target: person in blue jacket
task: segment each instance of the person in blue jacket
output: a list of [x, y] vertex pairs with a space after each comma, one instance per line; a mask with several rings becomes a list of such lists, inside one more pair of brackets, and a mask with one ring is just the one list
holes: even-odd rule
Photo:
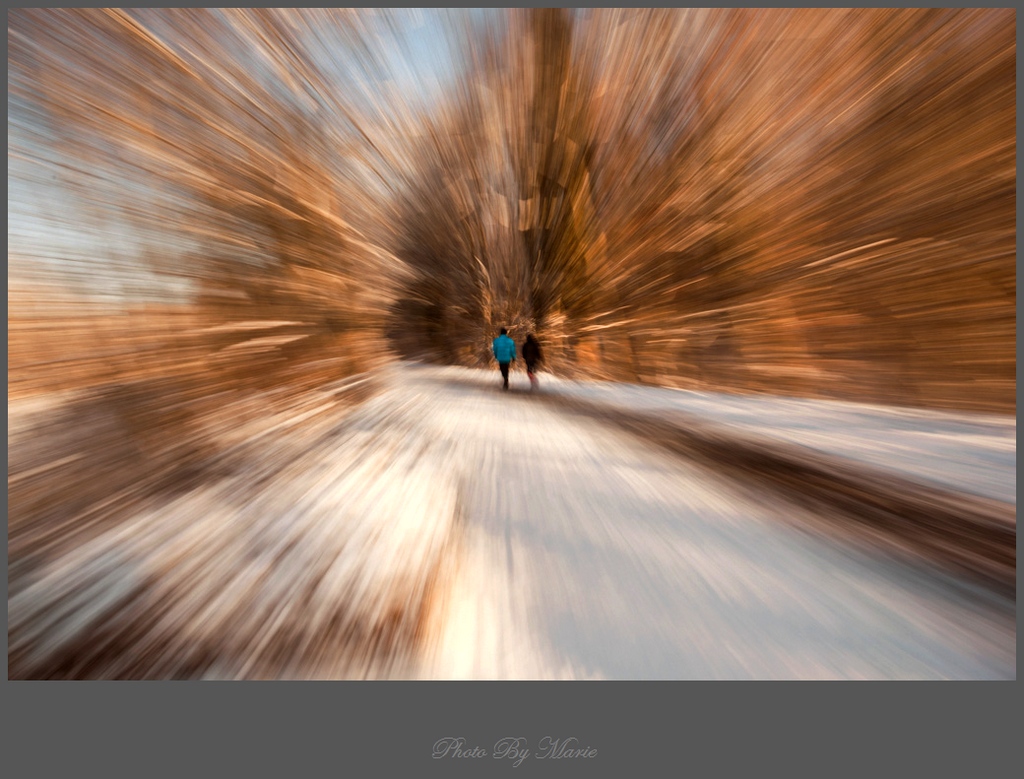
[[492, 349], [494, 356], [498, 363], [503, 380], [503, 389], [507, 390], [509, 386], [509, 373], [510, 363], [515, 360], [516, 350], [516, 346], [514, 340], [507, 335], [508, 331], [505, 327], [501, 328], [499, 336], [495, 338], [492, 344]]

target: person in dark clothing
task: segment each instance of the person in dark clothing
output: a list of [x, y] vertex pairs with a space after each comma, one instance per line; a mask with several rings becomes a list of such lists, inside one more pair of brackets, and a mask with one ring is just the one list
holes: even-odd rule
[[510, 363], [515, 360], [516, 348], [514, 341], [507, 334], [507, 329], [502, 327], [499, 336], [495, 338], [492, 344], [492, 351], [499, 365], [503, 381], [503, 389], [507, 390], [509, 386], [509, 371]]
[[521, 350], [523, 359], [525, 363], [528, 376], [531, 384], [531, 388], [535, 388], [539, 385], [536, 376], [536, 368], [542, 359], [541, 350], [538, 342], [534, 335], [531, 333], [527, 335]]

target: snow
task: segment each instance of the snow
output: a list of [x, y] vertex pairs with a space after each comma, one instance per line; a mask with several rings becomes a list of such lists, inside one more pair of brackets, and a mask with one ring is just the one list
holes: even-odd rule
[[637, 411], [686, 415], [713, 423], [727, 429], [767, 439], [786, 442], [850, 459], [922, 481], [1016, 504], [1016, 417], [885, 406], [841, 401], [689, 391], [606, 382], [572, 382], [546, 376], [546, 391]]
[[[502, 392], [497, 372], [400, 364], [380, 374], [385, 390], [352, 412], [339, 408], [297, 425], [276, 424], [245, 444], [217, 477], [158, 501], [87, 538], [51, 547], [45, 562], [9, 582], [9, 646], [13, 675], [43, 676], [62, 658], [75, 658], [66, 674], [101, 678], [696, 679], [1013, 679], [1016, 672], [1015, 604], [926, 567], [915, 567], [800, 530], [799, 518], [768, 494], [753, 497], [703, 464], [674, 457], [600, 420], [568, 416], [529, 391], [525, 375], [514, 373], [510, 392]], [[956, 473], [958, 486], [993, 495], [1009, 492], [1008, 462], [1015, 461], [1015, 422], [790, 399], [726, 397], [620, 385], [572, 383], [541, 374], [541, 392], [596, 399], [634, 410], [669, 409], [919, 476]], [[25, 427], [22, 412], [9, 408], [9, 425]], [[983, 479], [976, 466], [987, 457], [997, 464]]]
[[[501, 393], [494, 376], [469, 370], [416, 368], [436, 384], [420, 401], [423, 417], [438, 436], [459, 442], [450, 463], [464, 484], [465, 541], [447, 615], [423, 675], [432, 678], [507, 679], [646, 679], [1013, 678], [1015, 674], [1015, 627], [930, 572], [914, 570], [800, 533], [778, 517], [769, 497], [755, 504], [706, 470], [655, 451], [638, 440], [587, 420], [566, 419], [531, 397], [521, 376], [517, 392]], [[636, 408], [644, 389], [604, 387], [600, 391]], [[581, 387], [543, 378], [545, 391], [581, 391]]]

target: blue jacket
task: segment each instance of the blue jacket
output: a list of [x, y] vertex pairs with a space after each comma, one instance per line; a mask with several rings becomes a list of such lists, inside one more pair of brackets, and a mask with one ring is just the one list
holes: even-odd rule
[[493, 340], [492, 349], [496, 360], [500, 363], [507, 363], [515, 360], [516, 348], [514, 340], [507, 335], [500, 335]]

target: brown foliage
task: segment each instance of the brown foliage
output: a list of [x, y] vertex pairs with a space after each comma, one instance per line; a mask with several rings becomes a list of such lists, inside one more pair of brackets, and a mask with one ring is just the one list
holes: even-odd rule
[[[404, 254], [423, 275], [415, 286], [431, 290], [429, 306], [402, 309], [404, 328], [422, 331], [421, 348], [482, 337], [471, 321], [497, 326], [520, 315], [539, 327], [562, 371], [577, 365], [590, 375], [673, 384], [1005, 411], [1015, 408], [1015, 47], [1013, 11], [955, 10], [619, 10], [571, 14], [553, 10], [509, 13], [503, 38], [487, 49], [504, 67], [476, 71], [492, 101], [463, 108], [486, 127], [441, 176], [457, 177], [471, 160], [504, 158], [479, 144], [479, 136], [503, 147], [515, 175], [503, 200], [517, 205], [516, 259], [524, 266], [505, 277], [526, 280], [520, 296], [502, 296], [507, 283], [475, 275], [470, 253], [441, 244], [430, 250], [432, 264]], [[506, 301], [499, 322], [479, 312], [493, 309], [493, 297]], [[489, 200], [478, 190], [466, 196], [482, 210]], [[467, 300], [473, 301], [465, 318], [448, 314]], [[458, 143], [466, 134], [452, 133], [443, 142]]]
[[[160, 293], [186, 300], [205, 328], [263, 320], [293, 322], [308, 347], [341, 335], [374, 348], [351, 349], [344, 370], [369, 370], [385, 334], [399, 353], [479, 365], [498, 326], [538, 330], [555, 370], [650, 382], [1007, 411], [1015, 409], [1015, 16], [999, 9], [707, 9], [515, 10], [490, 13], [485, 24], [458, 13], [442, 14], [457, 69], [444, 94], [419, 108], [385, 84], [389, 66], [380, 41], [395, 32], [395, 16], [343, 11], [199, 10], [25, 10], [13, 12], [9, 32], [13, 179], [55, 175], [72, 211], [48, 215], [51, 223], [99, 236], [130, 231], [145, 248], [81, 263], [102, 273], [127, 265], [136, 278], [181, 279]], [[192, 349], [248, 351], [249, 332], [243, 329]], [[313, 359], [312, 349], [281, 346], [264, 355], [287, 361]], [[247, 364], [268, 376], [262, 357]]]

